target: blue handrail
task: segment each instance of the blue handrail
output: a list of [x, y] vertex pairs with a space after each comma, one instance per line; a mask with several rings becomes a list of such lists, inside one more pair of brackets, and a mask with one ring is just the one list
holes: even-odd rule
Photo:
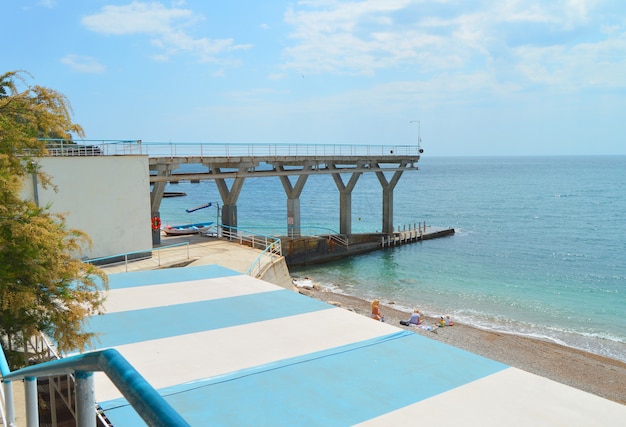
[[51, 361], [23, 368], [5, 375], [3, 370], [3, 381], [11, 381], [44, 376], [55, 376], [74, 373], [78, 371], [88, 372], [101, 371], [105, 373], [131, 405], [148, 425], [160, 427], [171, 426], [190, 426], [144, 378], [136, 370], [116, 349], [107, 349], [94, 352]]

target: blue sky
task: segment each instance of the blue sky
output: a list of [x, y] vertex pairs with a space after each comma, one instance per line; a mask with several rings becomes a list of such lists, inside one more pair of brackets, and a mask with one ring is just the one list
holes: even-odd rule
[[34, 77], [28, 81], [63, 92], [73, 105], [75, 121], [83, 126], [89, 139], [139, 139], [156, 142], [256, 142], [352, 144], [416, 144], [419, 127], [426, 156], [500, 155], [626, 154], [626, 3], [622, 0], [483, 0], [387, 0], [341, 1], [330, 0], [280, 1], [100, 1], [26, 0], [4, 2], [0, 32], [4, 41], [0, 72], [25, 69]]

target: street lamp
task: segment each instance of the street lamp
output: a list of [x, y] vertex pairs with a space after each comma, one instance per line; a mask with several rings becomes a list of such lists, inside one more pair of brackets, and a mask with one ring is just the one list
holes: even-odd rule
[[423, 149], [421, 149], [421, 138], [420, 125], [420, 121], [418, 120], [413, 120], [408, 123], [412, 124], [413, 123], [417, 123], [418, 125], [418, 150], [420, 154], [423, 153]]

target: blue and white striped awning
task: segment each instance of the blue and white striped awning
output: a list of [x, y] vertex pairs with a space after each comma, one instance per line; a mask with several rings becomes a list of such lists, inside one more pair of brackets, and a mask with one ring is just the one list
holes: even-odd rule
[[[110, 289], [105, 314], [91, 318], [87, 329], [99, 334], [100, 342], [93, 349], [116, 348], [191, 425], [275, 426], [422, 425], [613, 425], [626, 419], [626, 407], [581, 391], [357, 314], [215, 265], [115, 274], [110, 275]], [[97, 400], [115, 426], [145, 426], [133, 409], [104, 375], [97, 372], [95, 376]]]

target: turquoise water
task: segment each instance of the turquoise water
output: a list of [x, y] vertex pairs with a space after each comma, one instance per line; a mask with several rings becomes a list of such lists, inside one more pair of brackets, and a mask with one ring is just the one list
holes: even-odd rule
[[[430, 315], [449, 314], [460, 321], [483, 328], [544, 338], [570, 346], [626, 361], [626, 157], [572, 157], [523, 157], [421, 158], [418, 172], [404, 172], [394, 193], [394, 222], [398, 227], [424, 221], [430, 225], [456, 228], [455, 236], [385, 250], [322, 265], [291, 269], [292, 276], [312, 281], [337, 291], [368, 299], [379, 298], [384, 302], [393, 301], [401, 308], [418, 308]], [[260, 226], [286, 228], [286, 197], [278, 178], [247, 179], [238, 202], [239, 227], [256, 229]], [[339, 196], [331, 175], [310, 176], [301, 197], [302, 226], [338, 229]], [[198, 184], [183, 183], [169, 186], [169, 191], [186, 191], [188, 197], [164, 199], [161, 210], [164, 223], [180, 223], [213, 220], [218, 210], [209, 208], [188, 215], [184, 209], [219, 199], [215, 183], [209, 181]], [[364, 174], [353, 192], [353, 232], [367, 232], [381, 229], [381, 189], [375, 174]]]

